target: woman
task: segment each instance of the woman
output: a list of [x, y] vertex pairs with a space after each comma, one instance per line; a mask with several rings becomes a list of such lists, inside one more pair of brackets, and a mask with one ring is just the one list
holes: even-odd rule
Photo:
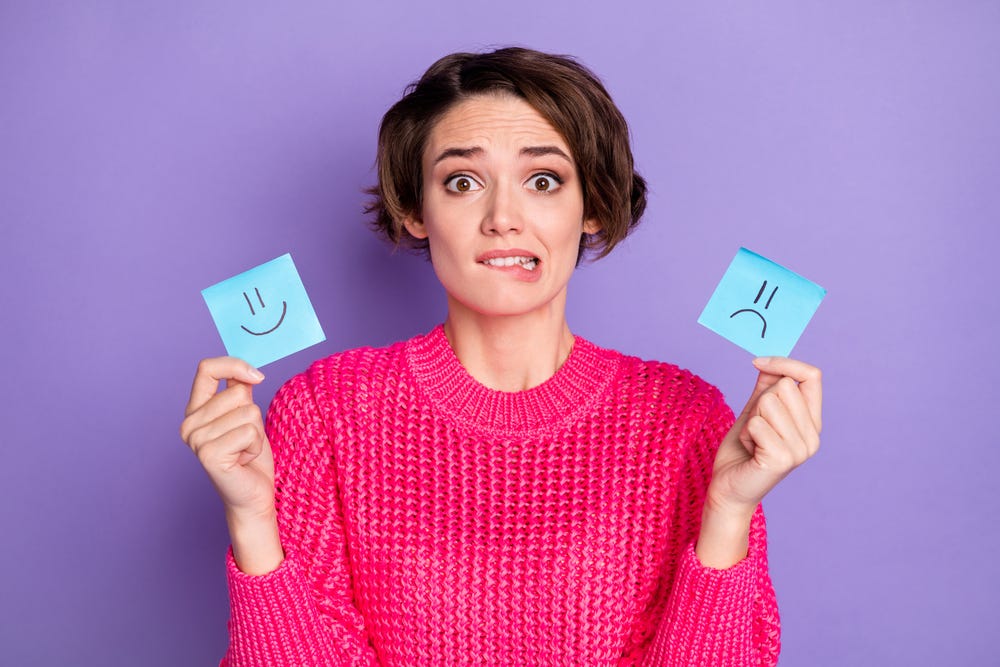
[[605, 255], [636, 225], [645, 205], [645, 182], [634, 172], [626, 123], [595, 76], [572, 60], [523, 49], [501, 49], [488, 54], [454, 54], [437, 62], [383, 118], [378, 150], [379, 184], [373, 189], [376, 226], [394, 241], [426, 249], [448, 299], [447, 320], [428, 334], [386, 348], [350, 350], [319, 361], [281, 387], [270, 407], [266, 431], [250, 394], [262, 375], [237, 358], [206, 359], [199, 365], [181, 432], [222, 496], [233, 545], [227, 560], [231, 605], [229, 665], [517, 664], [773, 665], [778, 655], [778, 616], [766, 559], [766, 533], [759, 502], [787, 473], [815, 453], [819, 445], [821, 384], [817, 368], [782, 358], [754, 360], [760, 379], [736, 422], [717, 389], [676, 366], [624, 356], [572, 335], [565, 319], [566, 287], [582, 251]]

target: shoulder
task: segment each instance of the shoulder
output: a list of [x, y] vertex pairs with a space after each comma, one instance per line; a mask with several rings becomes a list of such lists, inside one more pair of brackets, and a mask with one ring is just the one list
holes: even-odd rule
[[401, 371], [407, 340], [382, 347], [363, 347], [342, 351], [315, 361], [304, 371], [295, 375], [282, 384], [271, 401], [266, 420], [269, 437], [295, 432], [304, 440], [315, 441], [341, 422], [345, 414], [353, 411], [375, 392], [384, 394], [386, 385], [396, 385]]
[[324, 411], [344, 401], [346, 397], [362, 395], [377, 387], [380, 391], [386, 387], [396, 385], [407, 370], [407, 348], [427, 337], [423, 335], [403, 341], [398, 341], [382, 347], [365, 346], [341, 351], [315, 361], [303, 372], [294, 376], [284, 383], [275, 396], [272, 406], [308, 399], [322, 407]]
[[668, 421], [672, 427], [683, 426], [684, 430], [701, 428], [708, 422], [732, 423], [732, 413], [722, 393], [717, 387], [691, 371], [669, 362], [644, 359], [607, 349], [608, 354], [619, 356], [618, 370], [611, 394], [612, 401], [628, 404], [633, 412], [644, 414], [650, 419]]
[[320, 392], [333, 391], [340, 387], [361, 383], [398, 372], [400, 364], [404, 362], [405, 348], [409, 341], [399, 341], [383, 347], [360, 347], [339, 352], [314, 362], [304, 374], [310, 385]]
[[624, 387], [644, 394], [652, 399], [699, 403], [710, 409], [725, 405], [723, 394], [718, 388], [693, 372], [672, 363], [656, 360], [650, 360], [619, 353], [621, 357], [620, 384]]

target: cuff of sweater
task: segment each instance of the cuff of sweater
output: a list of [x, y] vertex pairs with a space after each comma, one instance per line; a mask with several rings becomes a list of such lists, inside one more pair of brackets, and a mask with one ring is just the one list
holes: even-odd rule
[[751, 607], [757, 580], [758, 558], [755, 550], [751, 549], [747, 556], [729, 568], [719, 569], [704, 565], [697, 557], [694, 543], [690, 543], [682, 554], [674, 584], [674, 601], [683, 602], [688, 612], [697, 616], [710, 611], [715, 615], [724, 618], [732, 613], [743, 612]]
[[646, 664], [659, 665], [745, 665], [747, 656], [753, 655], [752, 639], [753, 605], [758, 575], [759, 557], [753, 550], [742, 560], [729, 568], [720, 570], [703, 565], [698, 559], [692, 543], [682, 552], [669, 601], [659, 630]]
[[318, 612], [304, 576], [293, 554], [289, 553], [277, 569], [264, 575], [249, 575], [238, 569], [231, 546], [227, 553], [227, 578], [230, 600], [231, 616], [229, 622], [230, 648], [224, 663], [229, 667], [246, 667], [264, 665], [308, 665], [321, 664], [317, 657], [323, 649], [317, 631], [320, 626]]

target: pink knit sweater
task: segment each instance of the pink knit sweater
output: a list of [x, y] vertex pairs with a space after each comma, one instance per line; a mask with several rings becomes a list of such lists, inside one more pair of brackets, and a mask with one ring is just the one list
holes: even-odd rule
[[275, 456], [279, 530], [287, 558], [276, 571], [259, 577], [242, 574], [228, 554], [228, 580], [231, 600], [230, 647], [223, 666], [414, 665], [606, 665], [718, 666], [775, 665], [780, 644], [777, 607], [767, 568], [764, 518], [759, 507], [752, 524], [748, 557], [726, 571], [701, 566], [693, 551], [715, 450], [734, 419], [717, 388], [674, 366], [627, 357], [577, 338], [568, 360], [546, 384], [519, 393], [498, 392], [482, 386], [462, 368], [440, 326], [430, 333], [387, 348], [350, 350], [320, 361], [282, 387], [269, 408], [267, 431]]

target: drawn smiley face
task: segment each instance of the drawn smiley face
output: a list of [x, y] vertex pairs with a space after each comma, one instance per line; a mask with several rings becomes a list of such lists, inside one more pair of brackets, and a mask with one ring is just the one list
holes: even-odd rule
[[[287, 311], [287, 302], [282, 300], [282, 307], [281, 314], [276, 324], [267, 330], [261, 331], [256, 331], [252, 330], [245, 325], [241, 325], [241, 329], [254, 336], [263, 336], [271, 333], [278, 329], [284, 321]], [[247, 292], [242, 292], [243, 296], [250, 310], [251, 316], [257, 315], [250, 297], [248, 296]], [[254, 286], [254, 290], [262, 314], [266, 307], [258, 288]]]
[[324, 333], [290, 254], [285, 254], [203, 289], [202, 295], [229, 356], [238, 357], [257, 367], [270, 363], [325, 340]]
[[[765, 338], [767, 327], [767, 322], [763, 314], [755, 309], [749, 308], [744, 308], [738, 310], [730, 315], [730, 319], [741, 313], [751, 313], [758, 316], [762, 322], [761, 339]], [[753, 303], [758, 304], [767, 287], [767, 280], [764, 280], [762, 285]], [[765, 311], [769, 307], [775, 295], [778, 290], [778, 286], [775, 286], [763, 308]]]

